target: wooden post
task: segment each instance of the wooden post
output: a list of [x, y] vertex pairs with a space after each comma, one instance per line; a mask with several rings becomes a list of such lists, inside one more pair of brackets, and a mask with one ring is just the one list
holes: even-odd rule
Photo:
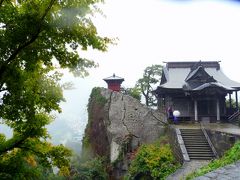
[[194, 110], [195, 118], [195, 122], [199, 121], [198, 120], [198, 113], [197, 100], [194, 100]]
[[230, 111], [232, 111], [232, 103], [231, 94], [229, 94], [229, 99], [230, 107]]
[[220, 122], [220, 112], [219, 99], [218, 100], [217, 98], [216, 103], [217, 117], [217, 122]]
[[238, 103], [238, 96], [237, 91], [235, 91], [236, 103], [236, 109], [239, 110]]

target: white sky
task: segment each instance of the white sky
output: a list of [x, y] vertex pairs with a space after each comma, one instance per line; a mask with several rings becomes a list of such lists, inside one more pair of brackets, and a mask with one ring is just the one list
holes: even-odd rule
[[109, 48], [108, 52], [104, 53], [94, 51], [90, 51], [85, 55], [99, 63], [99, 68], [90, 70], [90, 76], [84, 79], [76, 79], [67, 74], [64, 79], [73, 81], [77, 89], [65, 92], [67, 102], [62, 104], [63, 112], [60, 116], [78, 127], [80, 134], [84, 131], [86, 120], [86, 104], [92, 87], [97, 86], [106, 86], [105, 82], [101, 79], [112, 75], [113, 73], [124, 78], [123, 86], [128, 87], [133, 87], [135, 83], [141, 76], [145, 67], [155, 64], [162, 64], [162, 61], [186, 61], [184, 60], [196, 61], [200, 60], [221, 61], [221, 66], [226, 75], [232, 79], [240, 82], [240, 78], [239, 74], [240, 68], [240, 4], [229, 1], [220, 0], [216, 1], [212, 0], [200, 0], [196, 1], [184, 0], [123, 0], [106, 0], [104, 5], [101, 6], [103, 11], [107, 18], [97, 16], [96, 25], [100, 34], [110, 37], [118, 37], [118, 44]]
[[129, 86], [133, 86], [135, 82], [141, 75], [145, 67], [154, 64], [158, 64], [164, 61], [202, 60], [222, 60], [221, 65], [223, 69], [230, 78], [240, 81], [240, 77], [237, 77], [238, 69], [236, 65], [240, 57], [240, 53], [239, 49], [240, 45], [240, 4], [232, 3], [229, 1], [176, 1], [170, 0], [166, 1], [156, 0], [107, 0], [103, 10], [108, 18], [99, 18], [96, 24], [100, 33], [112, 37], [119, 37], [118, 45], [110, 48], [108, 52], [104, 54], [98, 53], [94, 54], [94, 58], [99, 60], [100, 67], [92, 72], [94, 74], [99, 73], [98, 78], [109, 76], [114, 72], [118, 75], [126, 79], [124, 85]]

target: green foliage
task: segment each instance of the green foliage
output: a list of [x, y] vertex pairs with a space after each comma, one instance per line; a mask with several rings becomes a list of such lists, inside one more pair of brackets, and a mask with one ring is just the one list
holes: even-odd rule
[[124, 88], [121, 90], [123, 94], [128, 95], [140, 101], [141, 99], [141, 92], [139, 88], [137, 87], [133, 87], [135, 88]]
[[236, 143], [235, 144], [231, 149], [226, 152], [222, 158], [214, 160], [207, 165], [201, 168], [195, 172], [192, 173], [187, 176], [186, 179], [191, 180], [189, 179], [194, 179], [194, 178], [205, 174], [218, 168], [225, 166], [229, 164], [231, 164], [239, 160], [240, 160], [240, 141]]
[[11, 179], [40, 179], [36, 177], [46, 176], [52, 174], [52, 167], [55, 166], [60, 169], [59, 174], [63, 176], [69, 176], [69, 159], [72, 153], [62, 145], [54, 146], [47, 141], [50, 137], [47, 131], [46, 126], [53, 121], [53, 117], [49, 114], [53, 111], [61, 112], [60, 102], [64, 100], [62, 90], [65, 87], [59, 83], [62, 75], [57, 69], [62, 68], [67, 68], [77, 76], [84, 76], [88, 74], [87, 69], [97, 66], [94, 62], [79, 56], [79, 50], [86, 50], [90, 47], [102, 51], [106, 51], [107, 45], [112, 41], [105, 37], [100, 37], [97, 32], [96, 28], [91, 20], [92, 15], [100, 10], [95, 5], [102, 0], [84, 1], [86, 0], [63, 0], [59, 1], [55, 0], [29, 0], [25, 1], [19, 0], [14, 1], [10, 0], [0, 0], [0, 90], [1, 94], [0, 99], [0, 123], [9, 126], [13, 131], [13, 137], [7, 140], [3, 134], [0, 135], [0, 171], [1, 177], [5, 177]]
[[82, 180], [94, 180], [92, 179], [101, 180], [106, 180], [108, 176], [105, 166], [105, 162], [104, 158], [98, 157], [97, 157], [93, 159], [84, 160], [81, 158], [77, 156], [75, 156], [72, 162], [72, 166], [73, 166], [71, 179]]
[[[91, 94], [90, 95], [89, 101], [93, 101], [93, 102], [99, 104], [97, 105], [101, 105], [104, 106], [107, 101], [107, 99], [101, 95], [101, 88], [99, 87], [94, 87], [92, 90]], [[90, 102], [88, 103], [91, 104]]]
[[[70, 157], [71, 153], [69, 150], [62, 146], [53, 146], [50, 144], [47, 145], [40, 143], [34, 142], [28, 140], [29, 147], [23, 147], [20, 149], [15, 149], [8, 153], [1, 156], [0, 165], [1, 169], [0, 174], [1, 178], [5, 177], [8, 179], [43, 179], [60, 178], [69, 175], [69, 163], [70, 159], [65, 157]], [[59, 175], [55, 175], [52, 170], [52, 168], [55, 164], [59, 169]], [[38, 154], [39, 155], [34, 155], [34, 153]], [[34, 145], [37, 143], [37, 147]], [[46, 146], [49, 148], [47, 150]], [[33, 153], [30, 151], [35, 151]], [[35, 149], [31, 148], [34, 147]]]
[[[231, 98], [232, 108], [236, 108], [236, 102], [233, 98], [232, 100]], [[226, 107], [229, 108], [230, 108], [230, 101], [228, 98], [226, 101]], [[238, 107], [240, 107], [240, 101], [238, 104]]]
[[[100, 132], [95, 129], [96, 127], [97, 126], [93, 127], [92, 126], [94, 122], [94, 116], [93, 118], [95, 112], [93, 111], [97, 111], [98, 114], [99, 112], [94, 108], [103, 108], [106, 103], [107, 103], [107, 99], [101, 94], [101, 88], [99, 87], [94, 87], [91, 92], [88, 104], [88, 122], [86, 127], [85, 130], [84, 136], [82, 142], [82, 154], [86, 160], [92, 157], [93, 157], [92, 146], [91, 142], [90, 144], [91, 138], [91, 137], [95, 139], [94, 135], [92, 135], [93, 130], [97, 135], [101, 136], [101, 132]], [[100, 123], [101, 122], [97, 122], [98, 126]], [[101, 131], [103, 130], [102, 128]]]
[[162, 72], [162, 65], [153, 65], [145, 68], [143, 75], [143, 77], [138, 80], [136, 84], [136, 87], [140, 89], [141, 92], [145, 99], [145, 104], [148, 106], [155, 106], [157, 105], [156, 98], [152, 91], [155, 90], [157, 83], [159, 83], [161, 78]]
[[168, 142], [166, 145], [166, 140], [163, 140], [159, 143], [158, 143], [147, 145], [142, 145], [139, 149], [136, 155], [136, 156], [132, 162], [129, 170], [129, 174], [127, 179], [133, 179], [137, 177], [139, 178], [144, 177], [150, 179], [164, 179], [169, 175], [175, 171], [179, 166], [179, 165], [175, 160], [169, 145]]

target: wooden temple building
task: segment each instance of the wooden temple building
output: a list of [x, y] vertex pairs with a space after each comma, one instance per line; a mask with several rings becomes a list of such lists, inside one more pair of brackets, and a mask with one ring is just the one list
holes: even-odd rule
[[[240, 83], [234, 81], [229, 79], [222, 71], [220, 67], [220, 63], [217, 61], [200, 61], [196, 62], [166, 62], [166, 65], [163, 69], [162, 76], [160, 84], [155, 91], [159, 104], [159, 108], [166, 111], [170, 107], [174, 110], [180, 111], [180, 119], [188, 120], [201, 121], [208, 121], [213, 122], [220, 121], [226, 121], [230, 117], [237, 113], [239, 113], [238, 108], [238, 95], [237, 93], [240, 89]], [[232, 95], [236, 104], [235, 108], [233, 108], [232, 101]], [[229, 107], [226, 104], [226, 99], [229, 99], [230, 103]]]
[[121, 88], [121, 85], [124, 80], [124, 78], [114, 75], [116, 74], [114, 72], [113, 76], [108, 77], [103, 79], [108, 85], [108, 89], [111, 89], [109, 90], [120, 92]]

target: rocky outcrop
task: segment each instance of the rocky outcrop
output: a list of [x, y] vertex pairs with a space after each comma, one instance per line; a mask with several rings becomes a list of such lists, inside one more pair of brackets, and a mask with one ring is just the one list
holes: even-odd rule
[[124, 158], [124, 153], [132, 151], [137, 148], [141, 144], [146, 143], [150, 143], [158, 139], [164, 132], [164, 126], [166, 123], [162, 114], [156, 110], [153, 110], [140, 103], [138, 100], [127, 95], [102, 88], [94, 88], [100, 93], [97, 95], [95, 92], [95, 96], [100, 96], [106, 100], [101, 101], [102, 103], [97, 102], [97, 98], [92, 95], [89, 101], [88, 112], [89, 110], [89, 120], [88, 125], [85, 132], [85, 139], [87, 139], [91, 145], [94, 153], [103, 156], [103, 155], [109, 158], [110, 162], [114, 162], [120, 158]]

